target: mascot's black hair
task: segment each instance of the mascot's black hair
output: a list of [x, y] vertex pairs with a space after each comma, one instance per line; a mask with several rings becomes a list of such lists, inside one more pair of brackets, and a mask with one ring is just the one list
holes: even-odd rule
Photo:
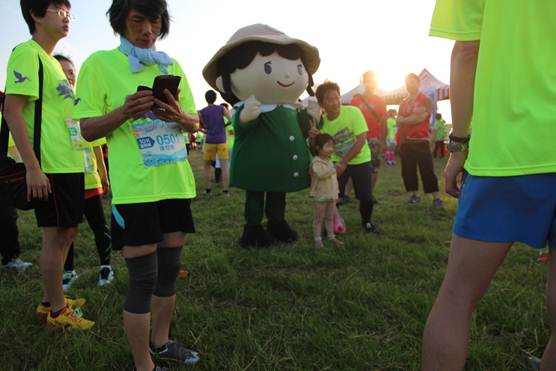
[[[282, 57], [291, 60], [301, 59], [306, 70], [305, 56], [302, 49], [297, 44], [281, 45], [258, 41], [252, 41], [241, 45], [231, 50], [221, 58], [218, 64], [218, 73], [222, 78], [222, 82], [224, 90], [220, 93], [223, 99], [232, 105], [238, 102], [239, 100], [232, 91], [230, 75], [237, 69], [241, 69], [245, 68], [253, 61], [257, 54], [264, 56], [272, 55], [275, 51]], [[308, 82], [307, 93], [311, 96], [315, 96], [312, 87], [314, 83], [312, 75], [308, 72]]]

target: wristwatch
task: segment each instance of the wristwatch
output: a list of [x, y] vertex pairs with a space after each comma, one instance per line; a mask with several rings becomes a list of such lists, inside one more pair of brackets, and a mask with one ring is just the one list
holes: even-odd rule
[[466, 137], [457, 137], [450, 133], [447, 148], [450, 153], [457, 152], [464, 152], [468, 151], [469, 147], [470, 135]]

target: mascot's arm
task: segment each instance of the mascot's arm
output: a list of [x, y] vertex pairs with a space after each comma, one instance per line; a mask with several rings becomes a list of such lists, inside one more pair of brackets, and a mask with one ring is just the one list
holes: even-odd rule
[[304, 137], [306, 140], [308, 137], [310, 128], [314, 125], [312, 121], [312, 117], [305, 108], [301, 108], [303, 109], [298, 109], [297, 114], [297, 118], [299, 126]]

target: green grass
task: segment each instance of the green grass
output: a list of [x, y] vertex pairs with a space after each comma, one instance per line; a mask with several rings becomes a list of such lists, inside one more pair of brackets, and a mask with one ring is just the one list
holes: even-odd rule
[[[209, 198], [199, 197], [192, 205], [197, 233], [191, 236], [183, 255], [183, 266], [192, 273], [186, 278], [179, 278], [176, 316], [171, 335], [202, 351], [203, 359], [195, 368], [199, 370], [413, 370], [419, 369], [421, 333], [446, 268], [450, 230], [456, 203], [445, 196], [446, 211], [433, 210], [427, 197], [418, 205], [407, 205], [398, 167], [382, 167], [376, 196], [380, 200], [373, 216], [384, 234], [380, 237], [363, 234], [359, 227], [357, 204], [353, 202], [342, 208], [348, 230], [345, 249], [313, 251], [311, 238], [312, 204], [306, 191], [288, 195], [288, 220], [300, 233], [300, 241], [290, 246], [279, 246], [266, 250], [246, 250], [239, 247], [237, 241], [243, 227], [243, 193], [235, 189], [227, 199], [216, 192]], [[34, 318], [34, 309], [41, 296], [41, 282], [37, 265], [40, 237], [32, 212], [21, 212], [19, 222], [24, 259], [35, 263], [33, 268], [23, 273], [0, 272], [0, 370], [128, 370], [132, 368], [131, 355], [121, 326], [121, 311], [127, 283], [126, 269], [121, 257], [114, 253], [115, 283], [102, 289], [96, 286], [98, 260], [89, 228], [84, 224], [76, 243], [76, 269], [80, 276], [71, 293], [89, 299], [84, 309], [86, 317], [97, 321], [92, 331], [85, 333], [50, 331]], [[547, 266], [535, 263], [536, 251], [518, 245], [512, 250], [488, 293], [479, 306], [472, 325], [472, 343], [467, 370], [520, 370], [526, 368], [524, 353], [540, 355], [549, 335], [544, 298]], [[203, 190], [200, 155], [194, 152], [191, 156], [199, 190]], [[437, 174], [441, 174], [443, 162], [437, 161]]]

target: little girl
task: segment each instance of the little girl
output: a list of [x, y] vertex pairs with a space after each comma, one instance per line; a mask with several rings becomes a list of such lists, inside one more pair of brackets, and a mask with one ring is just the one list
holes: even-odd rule
[[312, 161], [310, 170], [311, 178], [311, 185], [310, 194], [315, 200], [315, 214], [313, 224], [315, 247], [319, 248], [323, 248], [322, 237], [322, 226], [324, 221], [324, 223], [328, 238], [337, 246], [344, 244], [335, 238], [334, 229], [334, 217], [336, 213], [336, 203], [339, 191], [335, 167], [330, 158], [335, 149], [334, 140], [329, 134], [320, 134], [314, 138], [312, 145], [312, 149], [315, 156]]

